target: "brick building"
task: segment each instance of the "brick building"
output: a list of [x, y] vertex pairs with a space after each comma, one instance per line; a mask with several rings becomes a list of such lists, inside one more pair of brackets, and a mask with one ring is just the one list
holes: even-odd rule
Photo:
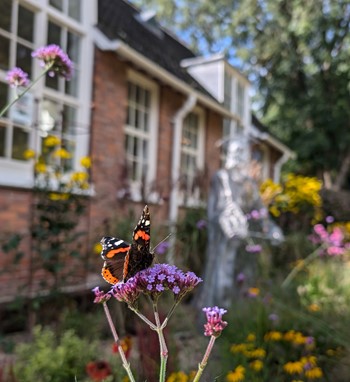
[[[0, 100], [2, 104], [12, 97], [4, 81], [6, 70], [16, 65], [21, 66], [29, 73], [32, 79], [37, 77], [39, 69], [30, 57], [30, 51], [42, 45], [56, 43], [66, 50], [75, 63], [76, 78], [70, 82], [49, 78], [35, 86], [25, 100], [25, 114], [20, 119], [16, 107], [0, 120], [0, 217], [3, 241], [16, 232], [28, 238], [31, 221], [33, 163], [24, 160], [22, 154], [27, 147], [40, 151], [42, 139], [49, 134], [58, 135], [73, 154], [71, 169], [79, 169], [79, 157], [90, 154], [93, 164], [91, 170], [92, 191], [89, 196], [89, 208], [80, 225], [87, 233], [84, 250], [89, 254], [92, 244], [103, 234], [113, 234], [110, 222], [127, 214], [130, 207], [138, 213], [146, 201], [150, 206], [152, 215], [157, 224], [171, 228], [178, 218], [181, 209], [196, 206], [204, 206], [210, 177], [220, 167], [224, 154], [217, 146], [217, 142], [242, 131], [254, 138], [253, 156], [261, 165], [263, 178], [272, 177], [278, 180], [280, 167], [293, 153], [270, 135], [251, 113], [249, 81], [220, 55], [205, 58], [197, 56], [180, 41], [159, 25], [151, 12], [142, 12], [123, 0], [106, 0], [90, 1], [89, 7], [83, 7], [80, 0], [2, 0], [0, 7], [0, 41], [8, 51], [0, 51]], [[21, 241], [21, 250], [24, 255], [15, 265], [10, 253], [2, 253], [0, 259], [0, 302], [10, 300], [20, 285], [25, 286], [33, 276], [30, 272], [30, 239]], [[86, 289], [97, 281], [86, 272], [70, 290]], [[39, 284], [30, 280], [33, 289]]]

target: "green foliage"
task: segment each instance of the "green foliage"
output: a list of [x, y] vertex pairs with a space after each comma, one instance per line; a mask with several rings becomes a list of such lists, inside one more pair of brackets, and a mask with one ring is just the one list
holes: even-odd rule
[[207, 230], [206, 211], [202, 209], [187, 209], [185, 215], [179, 222], [177, 226], [177, 247], [176, 249], [180, 262], [197, 274], [202, 274], [205, 262], [207, 242]]
[[21, 344], [16, 347], [16, 351], [17, 359], [15, 367], [15, 371], [17, 379], [22, 382], [54, 382], [81, 381], [85, 376], [85, 368], [87, 363], [96, 358], [97, 350], [96, 343], [81, 339], [71, 330], [65, 332], [57, 339], [56, 335], [52, 330], [36, 327], [34, 331], [34, 337], [32, 343]]

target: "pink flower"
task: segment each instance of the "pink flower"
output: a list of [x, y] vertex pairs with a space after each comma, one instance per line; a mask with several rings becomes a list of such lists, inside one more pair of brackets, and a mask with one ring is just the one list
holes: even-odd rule
[[21, 68], [16, 67], [7, 72], [6, 78], [5, 78], [11, 87], [17, 87], [21, 86], [25, 87], [28, 86], [29, 82], [28, 78], [28, 74], [24, 72]]
[[32, 53], [32, 57], [38, 58], [42, 66], [46, 68], [51, 67], [49, 74], [50, 76], [54, 76], [55, 73], [59, 74], [67, 80], [71, 79], [73, 71], [73, 64], [66, 53], [57, 45], [52, 44], [47, 46], [41, 47]]
[[204, 325], [204, 330], [205, 328], [204, 335], [207, 336], [213, 336], [218, 337], [221, 333], [223, 329], [227, 326], [227, 322], [222, 320], [222, 316], [228, 311], [226, 310], [216, 306], [214, 307], [209, 307], [203, 308], [204, 313], [205, 311], [207, 321]]
[[257, 244], [255, 245], [247, 245], [245, 248], [247, 252], [252, 253], [260, 253], [262, 249], [261, 245]]
[[102, 303], [107, 301], [111, 298], [111, 294], [110, 293], [106, 293], [100, 290], [98, 286], [91, 290], [94, 292], [95, 296], [94, 303]]

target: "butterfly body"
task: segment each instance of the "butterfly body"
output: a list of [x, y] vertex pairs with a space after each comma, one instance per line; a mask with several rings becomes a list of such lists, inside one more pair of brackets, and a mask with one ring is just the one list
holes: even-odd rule
[[103, 237], [101, 241], [102, 247], [101, 257], [105, 260], [104, 263], [101, 274], [106, 281], [111, 284], [116, 284], [121, 281], [125, 282], [126, 281], [140, 271], [149, 267], [153, 263], [154, 255], [150, 250], [150, 214], [147, 204], [143, 210], [141, 217], [134, 230], [131, 244], [129, 244], [123, 240], [112, 237]]

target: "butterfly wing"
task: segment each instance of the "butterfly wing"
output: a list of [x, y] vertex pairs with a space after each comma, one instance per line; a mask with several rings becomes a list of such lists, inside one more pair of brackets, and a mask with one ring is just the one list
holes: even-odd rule
[[133, 276], [138, 272], [149, 267], [152, 263], [154, 255], [150, 251], [150, 214], [148, 206], [146, 205], [143, 210], [142, 214], [133, 232], [132, 243], [130, 249], [127, 253], [125, 259], [123, 273], [123, 280], [125, 281], [129, 278]]
[[111, 237], [103, 237], [101, 241], [102, 247], [101, 257], [105, 260], [102, 270], [101, 274], [105, 281], [113, 285], [123, 280], [123, 271], [124, 267], [125, 259], [130, 248], [130, 244], [127, 243], [122, 240]]

